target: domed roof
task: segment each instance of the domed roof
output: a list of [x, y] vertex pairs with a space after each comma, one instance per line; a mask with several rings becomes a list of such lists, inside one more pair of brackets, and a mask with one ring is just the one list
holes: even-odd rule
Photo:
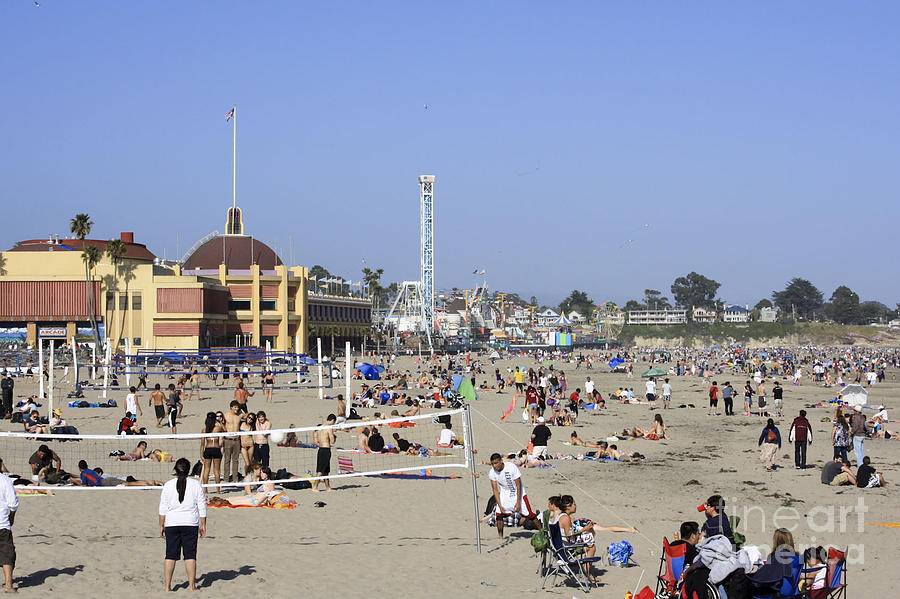
[[183, 270], [208, 269], [217, 269], [223, 262], [228, 269], [241, 270], [248, 270], [252, 264], [258, 264], [261, 270], [271, 270], [282, 263], [280, 257], [266, 244], [249, 236], [239, 235], [218, 235], [200, 245], [188, 258], [183, 265]]

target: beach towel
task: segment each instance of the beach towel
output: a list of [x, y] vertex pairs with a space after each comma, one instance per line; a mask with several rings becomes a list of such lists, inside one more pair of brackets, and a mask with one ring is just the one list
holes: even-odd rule
[[519, 398], [520, 393], [518, 390], [514, 395], [507, 409], [501, 417], [501, 421], [503, 421], [514, 411], [516, 404], [518, 396]]
[[352, 458], [348, 457], [338, 457], [338, 461], [339, 471], [340, 474], [349, 474], [355, 472], [353, 464]]

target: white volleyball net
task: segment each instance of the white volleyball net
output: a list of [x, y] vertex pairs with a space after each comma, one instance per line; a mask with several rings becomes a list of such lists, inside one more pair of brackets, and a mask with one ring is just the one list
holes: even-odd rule
[[[294, 483], [361, 476], [420, 477], [452, 476], [452, 469], [470, 470], [471, 455], [464, 443], [470, 434], [467, 409], [461, 408], [408, 417], [397, 417], [381, 420], [350, 420], [333, 425], [281, 429], [262, 432], [129, 435], [52, 435], [0, 432], [0, 459], [15, 483], [34, 489], [72, 490], [151, 489], [172, 477], [174, 461], [182, 457], [189, 459], [195, 469], [195, 476], [202, 474], [205, 462], [210, 472], [203, 486], [227, 489], [247, 485], [243, 479], [227, 481], [228, 474], [245, 476], [250, 460], [266, 464], [275, 476], [282, 476], [274, 482], [287, 488], [303, 488]], [[316, 476], [321, 458], [314, 437], [334, 433], [328, 476]], [[102, 470], [102, 486], [79, 486], [81, 459], [92, 471]], [[223, 478], [217, 483], [214, 476], [217, 461]], [[458, 443], [440, 443], [454, 436]], [[448, 422], [454, 435], [444, 431]], [[42, 445], [51, 452], [40, 451]]]

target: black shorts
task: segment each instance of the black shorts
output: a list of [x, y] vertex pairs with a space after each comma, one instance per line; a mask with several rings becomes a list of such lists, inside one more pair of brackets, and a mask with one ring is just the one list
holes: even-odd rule
[[179, 561], [183, 553], [183, 559], [188, 560], [196, 560], [199, 531], [199, 526], [173, 526], [171, 527], [165, 527], [165, 534], [166, 548], [165, 559], [170, 560]]
[[165, 407], [162, 405], [155, 405], [154, 408], [157, 419], [163, 419], [165, 416]]
[[241, 411], [246, 414], [248, 413], [248, 410], [247, 403], [242, 403], [244, 404], [239, 403], [238, 406], [240, 411]]
[[203, 459], [222, 459], [222, 453], [221, 448], [217, 447], [206, 447], [203, 452]]
[[12, 534], [10, 529], [0, 529], [0, 566], [10, 565], [14, 567], [16, 563], [16, 553], [14, 544]]
[[718, 398], [710, 398], [709, 403], [710, 407], [716, 407], [718, 404]]
[[323, 475], [327, 475], [330, 474], [331, 448], [318, 448], [316, 472]]

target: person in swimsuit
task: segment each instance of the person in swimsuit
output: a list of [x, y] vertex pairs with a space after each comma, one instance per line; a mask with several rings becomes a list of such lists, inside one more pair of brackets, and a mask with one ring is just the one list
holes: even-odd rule
[[253, 506], [265, 505], [271, 498], [281, 493], [275, 490], [275, 485], [272, 481], [274, 480], [274, 476], [269, 468], [256, 465], [258, 469], [254, 473], [262, 484], [257, 489], [256, 493], [249, 493], [245, 496], [229, 499], [228, 502], [234, 506], [238, 505]]
[[[331, 451], [331, 446], [336, 442], [336, 437], [333, 429], [314, 430], [313, 441], [318, 446], [317, 455], [316, 477], [327, 477], [330, 473]], [[330, 426], [335, 424], [337, 417], [333, 414], [329, 414], [324, 425]], [[324, 478], [325, 491], [332, 491], [330, 484], [330, 479]], [[320, 480], [316, 480], [313, 484], [312, 491], [317, 492]]]
[[[241, 454], [244, 460], [244, 465], [249, 465], [253, 460], [253, 454], [254, 448], [253, 435], [241, 435], [240, 440]], [[249, 413], [241, 424], [239, 430], [243, 432], [248, 432], [256, 430], [256, 414], [252, 413]]]
[[134, 461], [146, 458], [147, 442], [145, 441], [140, 441], [137, 445], [136, 449], [131, 453], [127, 453], [118, 457], [117, 460], [120, 461]]
[[263, 381], [263, 386], [265, 390], [266, 403], [272, 403], [272, 395], [274, 388], [275, 381], [273, 371], [267, 371], [264, 376]]
[[189, 379], [190, 383], [190, 389], [184, 401], [190, 400], [195, 392], [197, 393], [197, 399], [201, 399], [200, 394], [200, 377], [197, 370], [193, 370]]
[[[201, 454], [203, 463], [200, 480], [202, 485], [207, 485], [211, 470], [217, 486], [221, 481], [221, 469], [223, 436], [216, 436], [214, 437], [201, 437]], [[205, 424], [201, 432], [208, 433], [220, 433], [225, 432], [224, 423], [224, 416], [220, 419], [217, 414], [213, 412], [207, 413]]]

